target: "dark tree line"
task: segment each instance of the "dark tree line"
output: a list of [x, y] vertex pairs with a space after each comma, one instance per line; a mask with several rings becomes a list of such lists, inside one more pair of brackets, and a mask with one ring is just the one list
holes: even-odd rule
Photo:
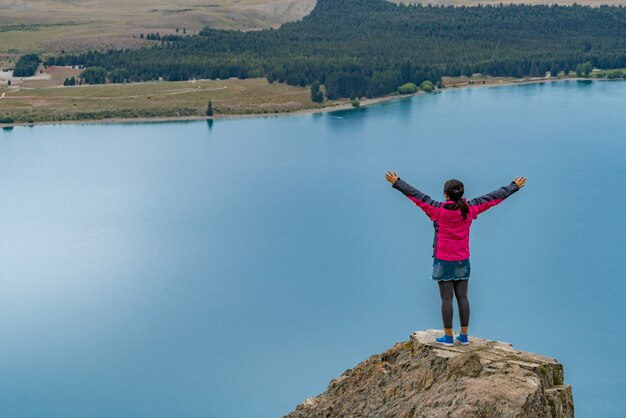
[[[85, 83], [90, 84], [104, 84], [107, 79], [107, 70], [101, 67], [94, 66], [87, 68], [81, 72], [79, 76]], [[111, 72], [113, 73], [118, 70], [116, 69]]]
[[[157, 32], [155, 33], [149, 33], [144, 37], [143, 33], [140, 34], [140, 39], [143, 39], [157, 41], [162, 41], [162, 43], [169, 42], [177, 42], [184, 38], [180, 35], [175, 35], [171, 34], [161, 35]], [[183, 29], [183, 33], [186, 34], [186, 29]], [[176, 29], [176, 33], [180, 33], [178, 29]]]
[[161, 39], [151, 47], [134, 50], [114, 50], [61, 55], [47, 59], [47, 65], [79, 65], [105, 68], [109, 80], [114, 81], [113, 72], [124, 70], [124, 77], [116, 77], [115, 81], [171, 80], [265, 77], [271, 82], [281, 82], [297, 86], [324, 85], [327, 98], [373, 96], [386, 95], [407, 82], [420, 86], [427, 79], [438, 85], [442, 76], [470, 75], [476, 73], [494, 76], [543, 76], [548, 72], [572, 71], [586, 61], [599, 68], [626, 68], [626, 7], [550, 6], [528, 6], [524, 5], [457, 7], [407, 6], [380, 0], [319, 0], [314, 10], [300, 21], [286, 24], [279, 28], [253, 32], [227, 31], [205, 29], [197, 35]]
[[324, 101], [324, 95], [322, 91], [320, 89], [320, 82], [316, 81], [312, 83], [311, 88], [311, 100], [316, 103], [320, 103]]
[[34, 54], [28, 54], [20, 57], [20, 58], [16, 64], [13, 73], [13, 77], [29, 77], [34, 75], [41, 61], [38, 55]]

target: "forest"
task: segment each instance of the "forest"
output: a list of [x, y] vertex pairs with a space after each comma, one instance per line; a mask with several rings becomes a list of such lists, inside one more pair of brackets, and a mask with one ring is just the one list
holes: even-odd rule
[[106, 77], [92, 77], [92, 81], [121, 83], [129, 81], [207, 79], [266, 77], [271, 82], [282, 82], [292, 85], [325, 85], [326, 98], [382, 96], [397, 90], [399, 86], [409, 82], [418, 85], [427, 80], [440, 84], [442, 76], [470, 75], [476, 73], [493, 76], [543, 76], [548, 72], [574, 71], [584, 61], [603, 69], [626, 67], [626, 7], [617, 7], [500, 5], [496, 6], [456, 7], [410, 5], [399, 5], [382, 0], [319, 0], [314, 10], [300, 21], [285, 24], [278, 29], [248, 32], [205, 29], [197, 35], [151, 36], [152, 46], [134, 50], [89, 51], [81, 54], [67, 54], [47, 58], [45, 65], [75, 65], [98, 68], [98, 73], [105, 72]]

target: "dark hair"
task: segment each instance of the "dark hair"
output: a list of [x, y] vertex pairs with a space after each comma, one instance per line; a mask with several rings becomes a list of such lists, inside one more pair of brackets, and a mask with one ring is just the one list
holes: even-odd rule
[[455, 179], [451, 179], [446, 182], [444, 186], [444, 193], [448, 195], [449, 199], [455, 202], [454, 204], [445, 204], [443, 208], [449, 209], [456, 210], [460, 209], [464, 220], [466, 220], [467, 215], [469, 211], [469, 208], [466, 202], [462, 199], [464, 192], [464, 187], [463, 183], [459, 180]]

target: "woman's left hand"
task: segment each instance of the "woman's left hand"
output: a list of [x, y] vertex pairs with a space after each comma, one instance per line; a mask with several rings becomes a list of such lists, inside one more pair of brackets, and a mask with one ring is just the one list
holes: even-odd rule
[[392, 184], [396, 184], [394, 183], [398, 180], [398, 176], [394, 170], [393, 174], [391, 171], [388, 171], [385, 175], [387, 181], [391, 183]]

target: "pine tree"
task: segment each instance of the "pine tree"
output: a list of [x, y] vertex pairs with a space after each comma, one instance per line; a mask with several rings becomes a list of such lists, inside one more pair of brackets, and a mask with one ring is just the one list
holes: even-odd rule
[[207, 116], [213, 116], [214, 112], [212, 104], [211, 100], [210, 102], [209, 100], [207, 110], [206, 112]]
[[311, 100], [316, 103], [320, 103], [324, 101], [324, 96], [322, 92], [320, 90], [320, 83], [316, 81], [311, 86]]
[[531, 65], [529, 75], [532, 77], [538, 77], [542, 75], [538, 66], [536, 62], [533, 62]]

